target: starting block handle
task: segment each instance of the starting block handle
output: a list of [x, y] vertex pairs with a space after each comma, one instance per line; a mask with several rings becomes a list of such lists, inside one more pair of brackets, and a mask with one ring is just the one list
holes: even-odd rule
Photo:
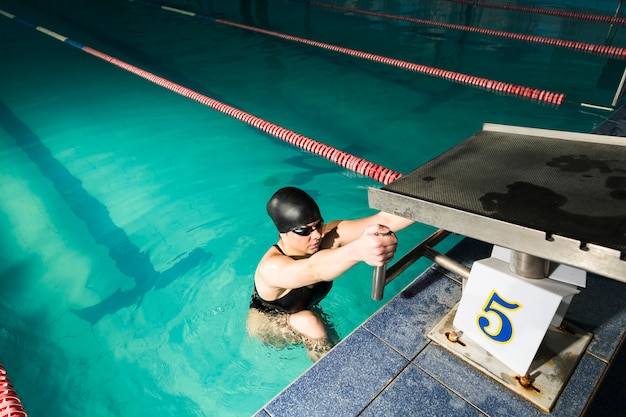
[[382, 300], [384, 294], [384, 290], [386, 278], [386, 265], [374, 267], [373, 277], [372, 284], [372, 299], [376, 301]]

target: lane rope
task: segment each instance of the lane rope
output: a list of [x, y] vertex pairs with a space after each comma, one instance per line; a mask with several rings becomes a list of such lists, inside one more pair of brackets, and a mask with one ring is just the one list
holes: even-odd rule
[[540, 14], [586, 21], [620, 25], [626, 25], [626, 18], [622, 17], [574, 12], [535, 8], [520, 6], [484, 2], [469, 0], [447, 0], [447, 1], [489, 8], [494, 8]]
[[421, 19], [410, 17], [383, 13], [346, 7], [315, 2], [308, 2], [305, 0], [296, 0], [303, 1], [313, 6], [327, 8], [352, 13], [368, 15], [387, 19], [396, 20], [457, 30], [511, 39], [552, 46], [575, 50], [580, 52], [618, 59], [622, 60], [626, 59], [626, 48], [597, 44], [586, 43], [545, 37], [508, 32], [497, 30], [467, 26]]
[[274, 137], [291, 144], [304, 150], [322, 157], [340, 166], [368, 177], [387, 185], [399, 178], [402, 174], [317, 141], [280, 126], [194, 91], [144, 70], [77, 42], [41, 26], [37, 26], [5, 11], [0, 8], [0, 14], [34, 29], [62, 42], [77, 48], [89, 54], [99, 58], [173, 92], [193, 100], [254, 127]]
[[189, 16], [205, 19], [210, 21], [281, 38], [287, 40], [297, 42], [340, 53], [408, 70], [462, 84], [500, 94], [518, 97], [558, 105], [562, 104], [565, 100], [565, 94], [512, 84], [436, 68], [351, 49], [284, 34], [246, 25], [215, 18], [192, 12], [158, 4], [144, 0], [129, 0], [129, 1]]
[[0, 363], [0, 417], [28, 417], [15, 390], [9, 379], [6, 371], [3, 365]]

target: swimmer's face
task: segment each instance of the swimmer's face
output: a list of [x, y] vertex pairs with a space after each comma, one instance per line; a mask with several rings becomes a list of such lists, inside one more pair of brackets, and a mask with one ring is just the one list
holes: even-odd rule
[[324, 222], [322, 218], [316, 221], [293, 229], [289, 232], [294, 238], [292, 240], [295, 245], [307, 254], [313, 254], [319, 250], [320, 242], [323, 235]]

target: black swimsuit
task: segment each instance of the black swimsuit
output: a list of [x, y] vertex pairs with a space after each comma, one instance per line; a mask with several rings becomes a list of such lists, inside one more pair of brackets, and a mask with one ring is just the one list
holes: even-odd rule
[[[260, 311], [268, 313], [294, 313], [311, 308], [321, 301], [329, 292], [332, 286], [332, 281], [322, 281], [309, 286], [292, 289], [284, 296], [273, 301], [265, 301], [259, 296], [255, 285], [250, 306], [250, 308], [254, 308]], [[284, 255], [285, 255], [278, 245], [273, 245]]]

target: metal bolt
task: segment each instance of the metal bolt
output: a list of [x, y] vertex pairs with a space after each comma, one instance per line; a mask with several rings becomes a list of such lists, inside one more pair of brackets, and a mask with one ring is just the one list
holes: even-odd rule
[[455, 332], [446, 332], [445, 335], [449, 341], [453, 343], [457, 343], [462, 346], [466, 346], [460, 339], [457, 333]]
[[515, 378], [522, 387], [527, 389], [531, 389], [537, 392], [541, 392], [538, 388], [533, 385], [533, 380], [529, 373], [527, 373], [523, 376], [516, 376]]

